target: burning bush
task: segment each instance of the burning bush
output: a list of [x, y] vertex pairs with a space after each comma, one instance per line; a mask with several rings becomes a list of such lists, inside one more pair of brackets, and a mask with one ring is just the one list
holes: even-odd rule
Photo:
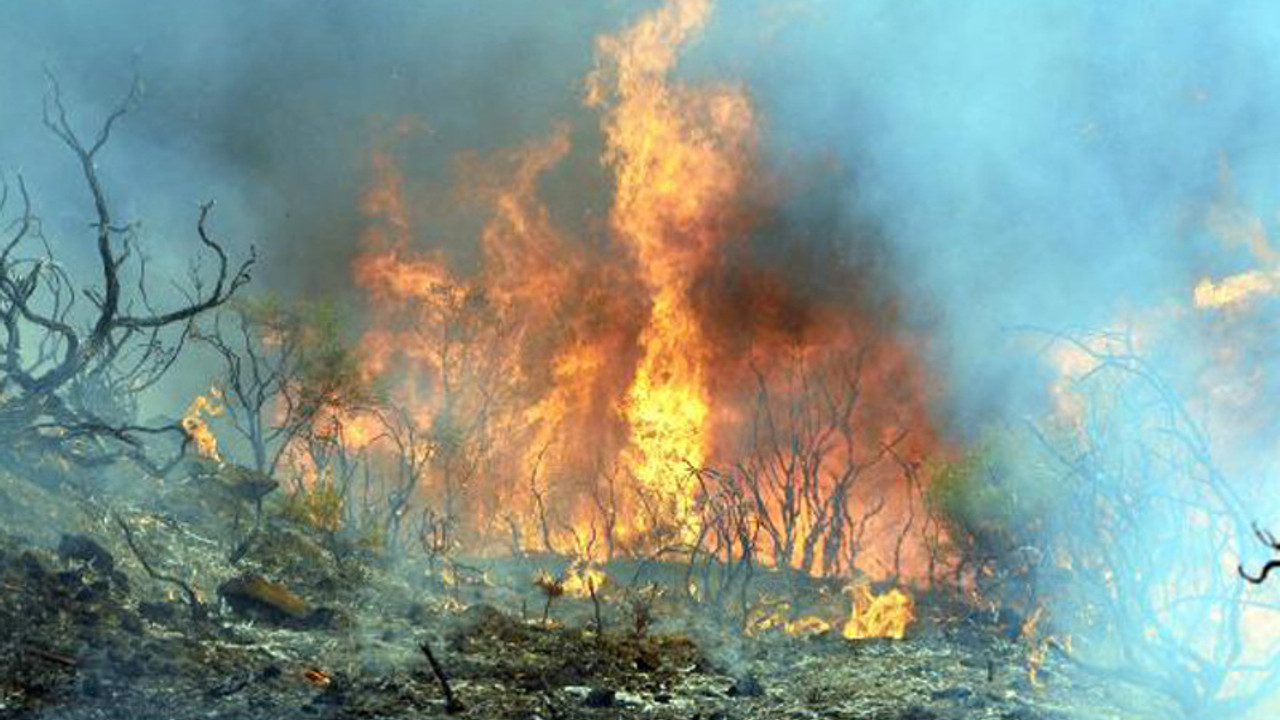
[[975, 590], [984, 600], [1018, 608], [1023, 613], [1033, 612], [1039, 572], [1052, 563], [1047, 545], [1046, 521], [1069, 501], [1068, 487], [1037, 455], [1037, 437], [1024, 428], [989, 428], [970, 450], [957, 459], [934, 464], [926, 498], [945, 526], [949, 545], [948, 557], [954, 561], [954, 586]]
[[[554, 222], [581, 209], [547, 206], [539, 186], [576, 148], [569, 124], [515, 149], [462, 156], [453, 200], [482, 216], [474, 257], [452, 252], [453, 238], [425, 238], [428, 222], [412, 212], [422, 191], [395, 149], [408, 124], [378, 143], [370, 162], [373, 180], [361, 206], [369, 222], [352, 270], [371, 307], [370, 327], [361, 340], [363, 370], [387, 381], [394, 397], [432, 450], [410, 500], [436, 508], [454, 523], [457, 543], [479, 552], [570, 551], [595, 538], [593, 559], [681, 555], [726, 562], [741, 569], [756, 561], [816, 574], [849, 574], [857, 567], [883, 575], [924, 575], [912, 523], [921, 520], [920, 486], [905, 473], [935, 442], [923, 399], [926, 387], [909, 339], [897, 335], [886, 308], [861, 290], [859, 265], [838, 251], [808, 261], [814, 274], [791, 271], [772, 255], [807, 231], [772, 217], [766, 176], [755, 155], [756, 117], [749, 95], [739, 85], [684, 83], [672, 77], [682, 46], [700, 33], [712, 10], [703, 0], [679, 0], [645, 15], [636, 25], [599, 41], [596, 66], [586, 79], [588, 109], [599, 113], [610, 201], [605, 225], [580, 227]], [[770, 455], [788, 451], [789, 467], [780, 470]]]

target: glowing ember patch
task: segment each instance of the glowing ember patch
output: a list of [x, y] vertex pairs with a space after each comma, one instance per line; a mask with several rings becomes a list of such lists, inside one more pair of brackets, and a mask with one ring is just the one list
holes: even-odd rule
[[914, 603], [910, 595], [896, 588], [880, 595], [874, 594], [868, 584], [859, 584], [845, 589], [853, 596], [851, 614], [843, 626], [842, 635], [848, 639], [881, 638], [902, 639], [914, 618]]
[[331, 682], [331, 675], [326, 671], [312, 668], [304, 671], [303, 676], [310, 683], [318, 687], [327, 687]]

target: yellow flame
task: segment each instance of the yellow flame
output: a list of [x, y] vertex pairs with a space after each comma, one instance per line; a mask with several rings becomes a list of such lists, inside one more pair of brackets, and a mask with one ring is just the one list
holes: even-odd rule
[[[701, 30], [713, 9], [710, 0], [673, 0], [618, 35], [598, 39], [598, 64], [587, 79], [587, 105], [608, 108], [602, 124], [607, 145], [606, 160], [616, 172], [616, 195], [610, 219], [613, 229], [632, 251], [651, 299], [650, 319], [641, 336], [642, 355], [622, 409], [631, 432], [630, 445], [623, 454], [624, 464], [660, 512], [656, 513], [682, 534], [694, 533], [694, 479], [685, 468], [702, 464], [708, 449], [709, 396], [706, 379], [704, 341], [689, 295], [691, 280], [724, 236], [724, 209], [738, 189], [753, 132], [751, 106], [741, 89], [724, 87], [692, 88], [670, 80], [679, 49]], [[645, 530], [643, 519], [634, 529]]]
[[604, 571], [588, 565], [571, 568], [562, 584], [565, 595], [580, 599], [589, 598], [593, 592], [599, 593], [607, 580], [607, 576]]
[[790, 635], [816, 635], [824, 633], [831, 629], [831, 623], [816, 616], [804, 616], [793, 621], [787, 622], [784, 627], [785, 632]]
[[222, 462], [218, 447], [218, 441], [205, 419], [221, 415], [225, 408], [220, 403], [221, 391], [215, 387], [210, 389], [209, 394], [196, 396], [182, 416], [181, 425], [194, 444], [198, 455], [218, 462]]
[[910, 595], [896, 588], [878, 596], [873, 592], [868, 584], [860, 584], [844, 589], [852, 595], [852, 606], [850, 615], [841, 631], [845, 638], [854, 639], [881, 637], [886, 638], [901, 639], [905, 636], [906, 630], [914, 619], [914, 603]]

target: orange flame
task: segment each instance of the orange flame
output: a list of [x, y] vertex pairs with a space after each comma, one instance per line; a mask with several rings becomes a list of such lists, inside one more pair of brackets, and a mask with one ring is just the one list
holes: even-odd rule
[[[463, 263], [423, 236], [423, 204], [387, 146], [376, 149], [371, 164], [374, 180], [361, 205], [369, 221], [352, 273], [371, 303], [371, 323], [362, 340], [362, 372], [386, 382], [433, 444], [455, 450], [434, 454], [418, 500], [436, 504], [454, 496], [473, 550], [549, 550], [596, 562], [611, 554], [690, 544], [699, 534], [701, 493], [695, 469], [737, 460], [738, 442], [752, 420], [757, 368], [772, 374], [796, 356], [858, 354], [857, 347], [877, 346], [866, 354], [866, 407], [844, 424], [868, 431], [832, 455], [859, 461], [909, 426], [918, 449], [931, 442], [923, 391], [910, 346], [886, 340], [885, 323], [866, 322], [856, 301], [817, 299], [795, 289], [807, 280], [755, 267], [746, 238], [763, 188], [755, 162], [756, 116], [745, 90], [733, 84], [689, 84], [672, 78], [680, 51], [700, 34], [712, 11], [711, 0], [671, 0], [619, 33], [598, 39], [595, 66], [585, 80], [585, 105], [601, 113], [605, 169], [613, 180], [607, 228], [588, 223], [579, 238], [560, 227], [540, 196], [540, 183], [574, 150], [567, 124], [524, 146], [489, 154], [466, 152], [456, 162], [457, 180], [450, 207], [483, 214], [476, 255]], [[856, 555], [870, 559], [890, 557], [896, 548], [874, 548], [890, 515], [908, 511], [910, 494], [885, 492], [891, 473], [845, 489], [858, 506], [874, 507], [877, 491], [889, 496], [884, 519], [873, 522]], [[801, 561], [821, 572], [847, 572], [852, 538], [841, 549], [846, 568], [829, 558], [826, 544], [775, 559], [761, 546], [762, 560]], [[823, 467], [811, 492], [827, 492], [840, 471]], [[807, 510], [800, 523], [811, 528], [828, 521]], [[744, 255], [747, 269], [728, 260]]]
[[607, 109], [603, 123], [608, 161], [618, 177], [611, 226], [633, 253], [651, 300], [650, 318], [640, 338], [643, 353], [622, 409], [631, 431], [623, 461], [664, 517], [687, 537], [695, 531], [692, 507], [695, 480], [686, 468], [702, 466], [709, 449], [709, 405], [703, 335], [689, 297], [690, 282], [726, 236], [725, 211], [738, 191], [754, 136], [752, 110], [744, 93], [735, 87], [692, 88], [669, 80], [680, 47], [700, 31], [712, 10], [710, 0], [677, 0], [651, 13], [626, 32], [598, 40], [599, 63], [587, 81], [587, 105]]

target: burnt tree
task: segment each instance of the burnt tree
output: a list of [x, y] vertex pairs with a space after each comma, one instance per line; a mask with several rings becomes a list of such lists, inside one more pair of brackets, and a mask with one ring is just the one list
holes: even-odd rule
[[276, 469], [291, 441], [301, 433], [318, 410], [301, 402], [297, 391], [304, 363], [303, 339], [304, 326], [297, 314], [280, 307], [272, 299], [233, 303], [229, 313], [219, 313], [209, 327], [195, 329], [193, 338], [213, 351], [223, 367], [216, 382], [222, 392], [227, 422], [248, 448], [251, 468], [262, 476], [274, 478]]
[[[1238, 566], [1238, 572], [1241, 577], [1252, 584], [1261, 584], [1265, 582], [1270, 572], [1280, 567], [1280, 559], [1272, 559], [1265, 563], [1257, 576], [1251, 576], [1244, 570], [1243, 565]], [[1275, 535], [1268, 531], [1256, 527], [1252, 528], [1259, 541], [1273, 551], [1280, 552], [1280, 542]]]
[[255, 256], [233, 266], [224, 247], [208, 231], [212, 202], [200, 206], [195, 230], [199, 247], [216, 265], [211, 274], [194, 266], [185, 286], [176, 287], [183, 299], [167, 307], [153, 294], [145, 255], [139, 250], [139, 224], [119, 221], [100, 176], [101, 154], [118, 122], [135, 106], [140, 93], [137, 81], [89, 139], [74, 131], [56, 79], [51, 74], [43, 111], [43, 124], [74, 157], [92, 203], [91, 240], [95, 247], [99, 281], [79, 283], [58, 260], [53, 248], [69, 242], [47, 240], [22, 176], [16, 178], [16, 194], [6, 181], [0, 189], [0, 216], [16, 201], [17, 211], [0, 230], [0, 374], [0, 459], [11, 466], [29, 467], [52, 454], [81, 465], [103, 465], [127, 456], [158, 472], [166, 468], [148, 449], [147, 438], [169, 434], [185, 448], [187, 437], [178, 422], [138, 423], [136, 398], [161, 380], [181, 353], [193, 320], [227, 302], [249, 279]]

